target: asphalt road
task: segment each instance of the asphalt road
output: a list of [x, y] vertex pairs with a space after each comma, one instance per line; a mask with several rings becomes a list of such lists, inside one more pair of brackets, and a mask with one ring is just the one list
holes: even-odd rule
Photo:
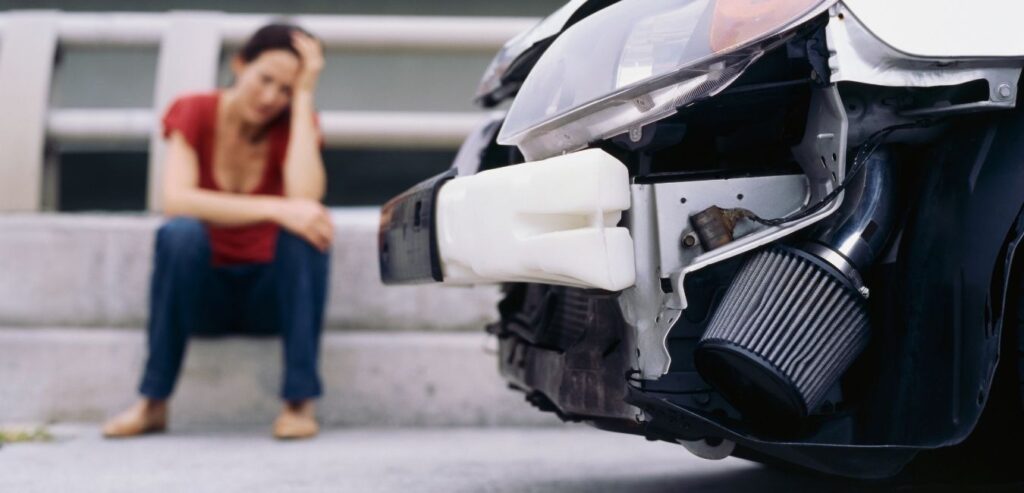
[[61, 425], [51, 428], [57, 439], [46, 443], [15, 443], [0, 448], [0, 492], [234, 492], [344, 491], [349, 492], [625, 492], [636, 493], [659, 492], [816, 491], [859, 491], [865, 487], [773, 469], [738, 459], [708, 461], [694, 457], [678, 445], [648, 442], [641, 438], [598, 431], [582, 426], [529, 429], [330, 429], [311, 441], [281, 443], [269, 438], [269, 428], [225, 430], [193, 429], [175, 430], [168, 434], [114, 441], [101, 439], [95, 426]]

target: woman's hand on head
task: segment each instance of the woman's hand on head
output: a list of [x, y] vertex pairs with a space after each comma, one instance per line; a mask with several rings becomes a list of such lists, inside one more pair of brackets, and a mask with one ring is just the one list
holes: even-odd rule
[[283, 202], [277, 212], [275, 220], [280, 226], [305, 240], [322, 252], [327, 251], [333, 240], [333, 223], [327, 209], [320, 203], [314, 200], [299, 198], [286, 198]]
[[324, 66], [323, 50], [319, 41], [312, 37], [299, 31], [292, 32], [292, 45], [299, 54], [301, 65], [300, 72], [296, 84], [296, 89], [311, 92], [315, 91], [318, 78]]

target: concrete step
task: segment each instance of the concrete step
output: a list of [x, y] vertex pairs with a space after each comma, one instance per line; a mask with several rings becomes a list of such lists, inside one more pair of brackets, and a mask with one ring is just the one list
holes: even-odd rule
[[[154, 234], [162, 219], [158, 216], [144, 215], [16, 214], [0, 216], [0, 325], [17, 326], [130, 327], [144, 326]], [[336, 241], [333, 247], [330, 293], [326, 324], [330, 328], [395, 331], [442, 331], [477, 330], [496, 317], [495, 307], [500, 295], [495, 286], [470, 288], [433, 285], [386, 287], [379, 280], [376, 246], [379, 211], [375, 207], [332, 210], [336, 228]]]
[[[328, 332], [322, 342], [321, 367], [325, 390], [318, 409], [324, 424], [352, 427], [531, 426], [556, 424], [557, 419], [530, 406], [521, 393], [510, 390], [498, 374], [493, 338], [483, 333], [387, 333], [382, 332]], [[143, 330], [120, 329], [32, 328], [0, 328], [0, 422], [81, 421], [98, 422], [133, 402], [145, 352]], [[172, 407], [172, 425], [208, 425], [269, 424], [279, 410], [278, 392], [281, 375], [281, 350], [278, 338], [192, 339]]]

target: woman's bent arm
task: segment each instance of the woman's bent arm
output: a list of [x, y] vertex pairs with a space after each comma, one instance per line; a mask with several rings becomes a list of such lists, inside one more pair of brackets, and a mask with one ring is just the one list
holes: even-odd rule
[[322, 47], [318, 41], [300, 32], [292, 32], [292, 45], [299, 54], [301, 67], [293, 92], [290, 124], [291, 132], [284, 162], [284, 188], [286, 197], [322, 200], [326, 189], [326, 176], [319, 146], [319, 133], [315, 125], [314, 96], [318, 78], [324, 65]]
[[271, 221], [298, 235], [322, 251], [328, 249], [333, 236], [333, 226], [327, 210], [316, 201], [302, 198], [284, 198], [268, 196], [234, 194], [200, 189], [198, 185], [198, 159], [194, 150], [179, 132], [173, 132], [168, 146], [163, 187], [163, 198], [164, 212], [169, 215], [189, 216], [211, 223], [224, 226], [237, 226], [266, 221]]
[[282, 199], [270, 196], [244, 195], [227, 193], [200, 189], [198, 185], [198, 159], [195, 152], [184, 137], [178, 132], [174, 132], [169, 139], [166, 158], [164, 165], [163, 196], [163, 207], [166, 214], [174, 216], [188, 216], [219, 225], [230, 226], [244, 225], [264, 221], [276, 221], [275, 215]]
[[284, 188], [286, 197], [302, 198], [314, 200], [322, 200], [326, 187], [326, 175], [319, 147], [319, 133], [315, 125], [314, 97], [312, 91], [304, 89], [297, 89], [293, 96], [291, 112], [290, 135], [284, 162]]

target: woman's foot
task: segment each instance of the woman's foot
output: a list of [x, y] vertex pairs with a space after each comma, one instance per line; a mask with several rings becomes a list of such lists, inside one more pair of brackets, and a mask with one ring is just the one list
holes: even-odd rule
[[286, 402], [281, 412], [274, 422], [273, 430], [274, 437], [280, 439], [299, 439], [310, 438], [318, 434], [319, 426], [316, 420], [313, 400], [309, 399], [304, 401], [292, 402]]
[[166, 400], [142, 399], [128, 409], [107, 421], [103, 427], [103, 436], [110, 438], [117, 438], [135, 436], [148, 433], [161, 432], [165, 430], [167, 425], [167, 412], [168, 406]]

